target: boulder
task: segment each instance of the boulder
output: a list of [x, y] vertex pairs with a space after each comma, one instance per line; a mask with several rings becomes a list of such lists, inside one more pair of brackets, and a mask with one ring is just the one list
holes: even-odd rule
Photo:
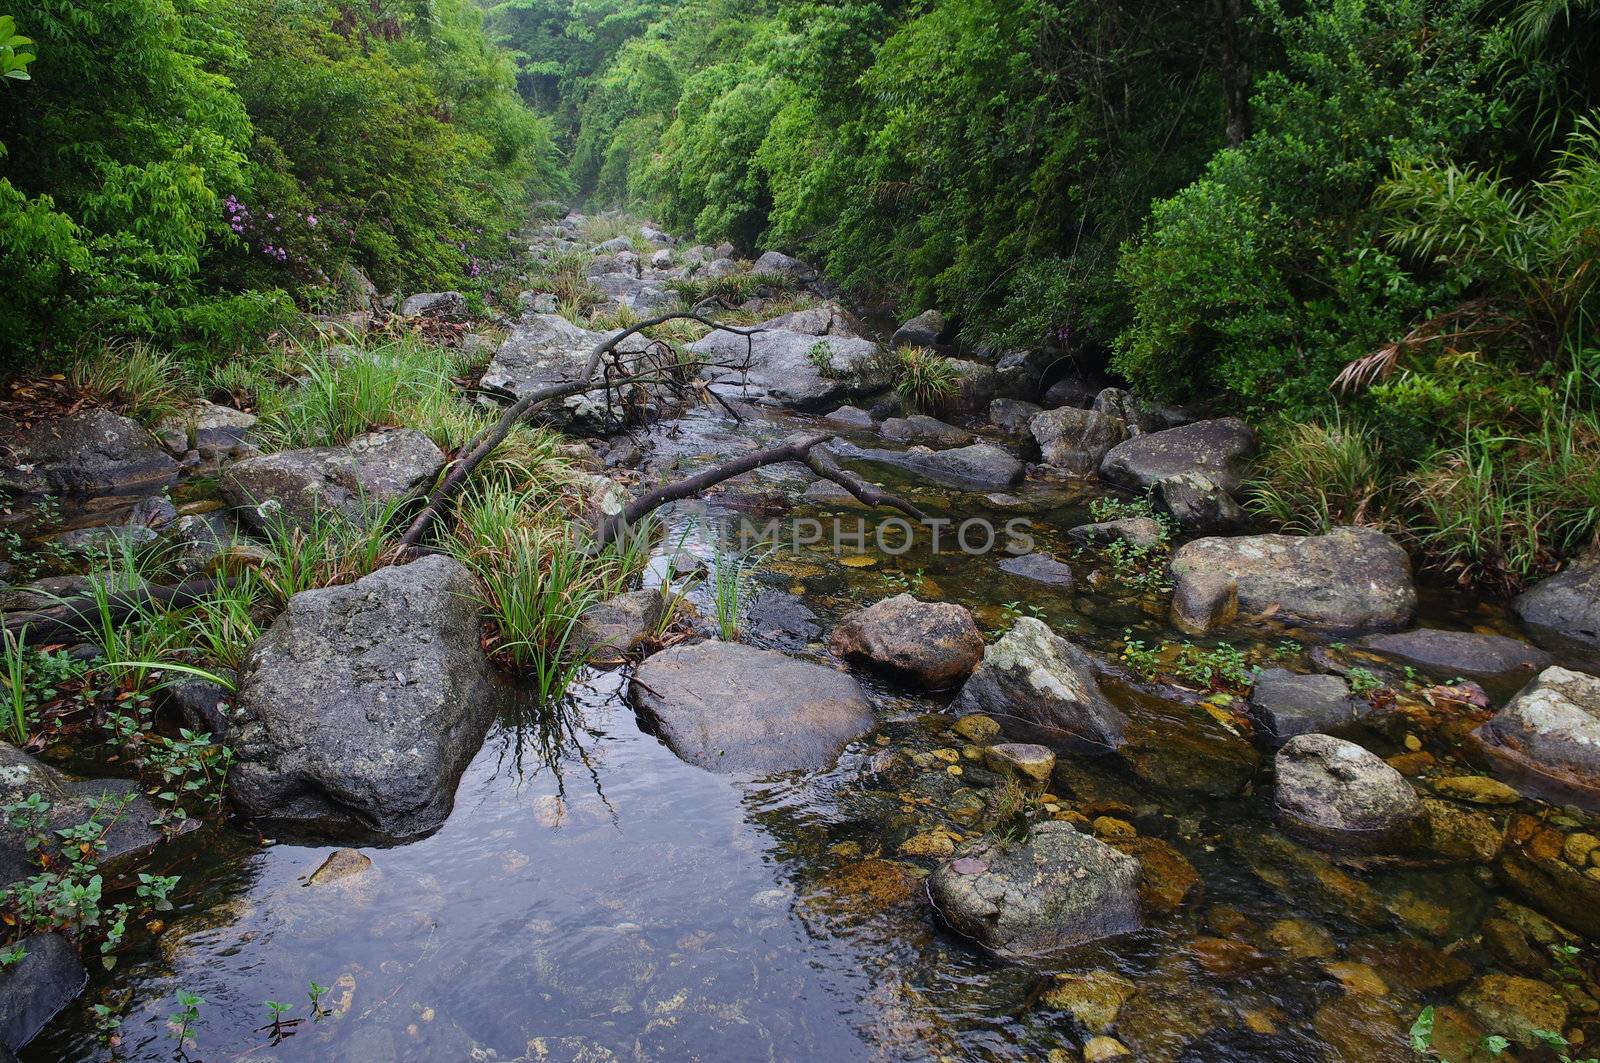
[[1249, 459], [1256, 449], [1256, 434], [1237, 417], [1196, 422], [1182, 427], [1147, 433], [1117, 444], [1106, 453], [1099, 466], [1100, 475], [1109, 482], [1131, 490], [1149, 490], [1162, 480], [1190, 472], [1206, 473], [1227, 492], [1234, 492], [1241, 486]]
[[1552, 665], [1535, 677], [1497, 714], [1473, 732], [1497, 772], [1522, 787], [1535, 790], [1555, 800], [1600, 808], [1600, 678]]
[[464, 295], [454, 291], [432, 293], [421, 293], [410, 296], [402, 302], [399, 312], [402, 317], [424, 316], [448, 322], [465, 322], [470, 314], [468, 303]]
[[23, 953], [21, 961], [0, 972], [0, 1053], [20, 1049], [36, 1036], [50, 1021], [80, 995], [88, 983], [88, 975], [75, 947], [61, 934], [52, 932], [29, 936], [16, 943]]
[[1534, 675], [1552, 663], [1551, 655], [1523, 641], [1505, 636], [1438, 629], [1416, 629], [1409, 631], [1371, 635], [1360, 640], [1359, 645], [1440, 682], [1450, 682], [1462, 677], [1488, 687], [1519, 689]]
[[726, 256], [720, 256], [713, 259], [700, 268], [695, 274], [697, 278], [714, 279], [743, 272], [739, 264], [731, 258]]
[[1019, 617], [1005, 636], [986, 648], [982, 662], [962, 688], [952, 708], [961, 713], [982, 713], [1015, 723], [1025, 736], [1089, 753], [1108, 753], [1122, 746], [1127, 720], [1101, 693], [1091, 659], [1082, 650], [1052, 632], [1048, 626], [1034, 617]]
[[[582, 380], [593, 350], [613, 334], [585, 330], [556, 314], [525, 314], [513, 327], [483, 375], [483, 387], [503, 390], [516, 400], [541, 389]], [[609, 428], [606, 410], [591, 396], [575, 396], [547, 405], [539, 415], [541, 422], [557, 427], [593, 430]], [[642, 353], [648, 341], [636, 335], [623, 340], [619, 349], [626, 354]]]
[[683, 761], [719, 773], [766, 773], [799, 769], [827, 769], [846, 745], [871, 729], [875, 722], [871, 705], [854, 679], [840, 671], [774, 651], [733, 643], [709, 641], [665, 649], [642, 661], [629, 688], [629, 698], [645, 722]]
[[351, 584], [301, 592], [251, 648], [242, 670], [235, 711], [235, 763], [228, 780], [234, 801], [249, 815], [320, 833], [373, 832], [391, 838], [415, 837], [436, 829], [449, 815], [458, 779], [480, 746], [496, 707], [497, 676], [480, 647], [479, 591], [469, 571], [457, 561], [435, 554], [406, 565], [383, 568]]
[[991, 491], [1006, 489], [1021, 481], [1025, 468], [1019, 459], [994, 444], [979, 443], [964, 447], [935, 451], [916, 449], [905, 451], [860, 448], [847, 444], [834, 444], [834, 450], [841, 459], [874, 463], [901, 469], [938, 484], [962, 490]]
[[[48, 839], [44, 851], [59, 858], [58, 830], [75, 827], [95, 817], [106, 826], [96, 863], [111, 869], [147, 854], [166, 837], [156, 825], [160, 813], [135, 780], [118, 778], [75, 779], [4, 742], [0, 742], [0, 805], [20, 804], [36, 793], [48, 803], [41, 831]], [[0, 819], [0, 887], [38, 872], [40, 852], [29, 845], [30, 833], [8, 817]]]
[[936, 909], [952, 927], [1005, 959], [1045, 958], [1078, 945], [1135, 930], [1140, 926], [1139, 902], [1140, 862], [1061, 821], [1038, 823], [1026, 841], [1011, 843], [991, 838], [983, 838], [937, 868], [927, 881]]
[[909, 680], [927, 689], [943, 689], [967, 678], [985, 654], [983, 638], [971, 614], [965, 607], [950, 603], [926, 603], [902, 593], [846, 615], [831, 636], [832, 651], [846, 659], [863, 661]]
[[633, 251], [633, 242], [631, 237], [624, 235], [611, 238], [591, 248], [591, 254], [598, 255], [613, 255], [625, 251]]
[[215, 470], [227, 461], [242, 460], [260, 453], [251, 435], [258, 419], [255, 415], [229, 407], [200, 401], [156, 422], [155, 432], [171, 453], [181, 456], [192, 450], [198, 455], [202, 468]]
[[1312, 733], [1293, 737], [1277, 752], [1275, 796], [1277, 811], [1286, 828], [1317, 845], [1340, 850], [1371, 853], [1391, 850], [1408, 841], [1422, 820], [1423, 808], [1420, 798], [1400, 773], [1363, 747], [1332, 736]]
[[1127, 438], [1127, 425], [1119, 419], [1095, 412], [1068, 406], [1046, 411], [1035, 416], [1029, 423], [1029, 430], [1039, 446], [1042, 463], [1078, 473], [1094, 472], [1108, 453]]
[[1093, 411], [1123, 421], [1131, 437], [1160, 430], [1166, 426], [1161, 418], [1150, 412], [1127, 390], [1112, 387], [1103, 389], [1095, 397], [1091, 407]]
[[866, 329], [856, 317], [843, 307], [833, 302], [824, 302], [769, 319], [761, 324], [763, 329], [797, 332], [817, 337], [830, 336], [858, 339], [866, 339]]
[[1110, 521], [1077, 526], [1068, 531], [1068, 536], [1081, 543], [1104, 544], [1123, 540], [1138, 549], [1151, 549], [1160, 545], [1163, 540], [1163, 530], [1157, 521], [1149, 517], [1130, 517]]
[[945, 359], [955, 377], [956, 391], [954, 396], [948, 403], [945, 412], [975, 417], [983, 414], [1000, 392], [1002, 380], [995, 367], [972, 360], [952, 357]]
[[617, 658], [630, 652], [658, 629], [663, 616], [665, 600], [661, 591], [654, 589], [644, 589], [620, 594], [591, 606], [580, 613], [572, 633], [570, 647], [574, 653], [588, 653], [599, 659]]
[[670, 248], [676, 245], [676, 240], [669, 234], [655, 227], [643, 224], [640, 228], [640, 235], [648, 243], [659, 245], [665, 248]]
[[1174, 621], [1186, 631], [1202, 631], [1231, 622], [1229, 613], [1236, 610], [1238, 622], [1272, 621], [1346, 633], [1402, 628], [1416, 611], [1417, 597], [1405, 551], [1385, 534], [1369, 528], [1341, 527], [1321, 536], [1262, 535], [1230, 538], [1207, 537], [1178, 548], [1169, 566], [1174, 586]]
[[988, 412], [988, 420], [991, 425], [1010, 436], [1018, 438], [1031, 437], [1030, 426], [1032, 419], [1044, 411], [1038, 404], [1011, 398], [997, 398], [991, 402]]
[[1304, 675], [1277, 668], [1262, 671], [1256, 678], [1250, 697], [1251, 714], [1263, 735], [1277, 746], [1300, 734], [1331, 732], [1347, 726], [1368, 713], [1371, 707], [1367, 700], [1353, 696], [1344, 678], [1332, 675]]
[[824, 416], [824, 420], [843, 427], [858, 429], [872, 429], [876, 423], [870, 413], [858, 407], [847, 405], [838, 408]]
[[723, 397], [811, 412], [824, 410], [880, 389], [879, 383], [865, 379], [864, 372], [876, 356], [878, 347], [870, 341], [837, 335], [822, 336], [782, 329], [766, 330], [748, 337], [718, 330], [687, 346], [688, 351], [712, 363], [701, 373]]
[[767, 251], [755, 260], [751, 268], [751, 273], [757, 275], [779, 276], [802, 283], [808, 283], [817, 279], [818, 271], [813, 267], [796, 258], [774, 251]]
[[943, 447], [960, 447], [971, 443], [973, 438], [971, 433], [926, 415], [913, 414], [904, 418], [891, 418], [884, 421], [879, 427], [880, 434], [885, 438], [898, 442]]
[[1003, 560], [998, 565], [999, 570], [1011, 576], [1057, 587], [1071, 587], [1074, 581], [1073, 572], [1070, 566], [1043, 552], [1034, 552], [1028, 554]]
[[943, 316], [936, 310], [929, 309], [900, 325], [891, 338], [891, 345], [897, 347], [914, 347], [937, 348], [942, 345], [941, 337], [948, 327]]
[[44, 418], [25, 428], [13, 422], [0, 422], [0, 452], [6, 456], [0, 467], [0, 488], [14, 495], [49, 495], [69, 497], [148, 494], [175, 479], [180, 467], [149, 432], [130, 419], [97, 407], [59, 418]]
[[1153, 499], [1158, 509], [1170, 517], [1176, 525], [1189, 534], [1210, 536], [1238, 534], [1248, 529], [1251, 523], [1249, 513], [1208, 473], [1192, 471], [1159, 480], [1153, 490]]
[[340, 447], [318, 447], [272, 453], [236, 463], [225, 470], [220, 481], [221, 493], [247, 523], [262, 531], [269, 531], [280, 521], [291, 527], [309, 527], [321, 513], [364, 524], [374, 512], [429, 487], [444, 467], [445, 455], [424, 433], [410, 428], [361, 434]]
[[1512, 604], [1513, 611], [1537, 644], [1555, 654], [1560, 663], [1600, 674], [1600, 554], [1592, 554], [1570, 563], [1564, 571], [1540, 582], [1516, 598]]
[[1046, 409], [1064, 406], [1087, 409], [1091, 406], [1095, 396], [1101, 389], [1094, 383], [1076, 375], [1069, 375], [1050, 384], [1040, 398]]

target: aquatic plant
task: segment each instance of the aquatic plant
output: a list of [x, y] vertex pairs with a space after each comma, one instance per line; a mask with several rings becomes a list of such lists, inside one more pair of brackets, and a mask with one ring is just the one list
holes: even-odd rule
[[712, 560], [710, 588], [720, 636], [724, 641], [738, 641], [747, 606], [752, 581], [758, 568], [772, 552], [774, 547], [758, 547], [745, 551], [719, 551]]

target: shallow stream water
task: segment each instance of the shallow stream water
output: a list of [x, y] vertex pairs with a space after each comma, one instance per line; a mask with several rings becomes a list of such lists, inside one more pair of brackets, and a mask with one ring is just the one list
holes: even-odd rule
[[[353, 1060], [995, 1060], [1072, 1059], [1095, 1029], [1073, 1015], [1058, 975], [1105, 971], [1127, 981], [1111, 1031], [1143, 1060], [1367, 1062], [1411, 1058], [1404, 1034], [1416, 1013], [1497, 964], [1474, 936], [1483, 918], [1509, 902], [1484, 866], [1342, 868], [1284, 839], [1272, 825], [1268, 762], [1234, 729], [1225, 699], [1152, 687], [1113, 668], [1105, 686], [1136, 725], [1126, 764], [1066, 759], [1054, 785], [1063, 809], [1119, 819], [1189, 861], [1200, 880], [1182, 905], [1141, 932], [1086, 947], [1055, 965], [998, 963], [941, 926], [920, 881], [936, 860], [913, 843], [937, 830], [960, 836], [976, 821], [983, 793], [931, 752], [960, 751], [945, 702], [864, 675], [880, 724], [827, 771], [751, 779], [716, 776], [684, 763], [639, 727], [625, 699], [626, 673], [592, 671], [560, 710], [524, 706], [503, 715], [462, 780], [451, 817], [435, 835], [395, 848], [366, 848], [372, 867], [336, 883], [306, 884], [333, 849], [260, 839], [244, 825], [214, 825], [173, 847], [157, 870], [184, 876], [176, 910], [110, 971], [97, 971], [86, 995], [22, 1054], [33, 1061], [105, 1058], [92, 1005], [121, 1012], [115, 1059], [172, 1060], [175, 1044], [166, 1023], [180, 988], [204, 997], [190, 1059]], [[999, 555], [836, 553], [827, 542], [771, 554], [760, 570], [746, 640], [827, 661], [825, 634], [842, 612], [901, 590], [970, 606], [990, 634], [1029, 611], [1111, 660], [1128, 631], [1152, 642], [1171, 636], [1157, 598], [1126, 593], [1092, 557], [1075, 560], [1077, 589], [1062, 591], [999, 574]], [[791, 468], [768, 469], [667, 516], [663, 549], [717, 550], [737, 517], [874, 518], [862, 508], [796, 505], [809, 478]], [[873, 469], [872, 476], [941, 516], [1029, 519], [1041, 547], [1070, 558], [1063, 531], [1087, 518], [1082, 487], [1033, 482], [999, 499], [947, 491]], [[650, 433], [646, 462], [682, 471], [814, 426], [804, 418], [760, 415], [741, 425], [708, 408]], [[1447, 736], [1401, 723], [1363, 736], [1381, 756], [1402, 752], [1408, 735], [1444, 761], [1456, 753]], [[1501, 615], [1431, 593], [1426, 623], [1509, 631]], [[324, 1014], [273, 1037], [265, 1000], [296, 1004], [289, 1017], [307, 1019], [309, 982], [330, 986]]]

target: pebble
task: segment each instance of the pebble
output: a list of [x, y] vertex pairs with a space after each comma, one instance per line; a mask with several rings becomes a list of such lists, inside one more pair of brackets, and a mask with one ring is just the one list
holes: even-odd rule
[[1110, 1060], [1131, 1058], [1132, 1053], [1124, 1044], [1112, 1037], [1102, 1035], [1091, 1038], [1085, 1045], [1083, 1051], [1084, 1063], [1103, 1063]]
[[1575, 833], [1567, 836], [1563, 849], [1563, 855], [1568, 862], [1578, 867], [1584, 867], [1589, 864], [1597, 849], [1600, 849], [1600, 838], [1588, 833]]
[[1456, 776], [1432, 779], [1430, 784], [1435, 792], [1441, 796], [1478, 804], [1500, 805], [1515, 804], [1521, 800], [1521, 795], [1514, 789], [1502, 782], [1487, 776]]
[[1107, 815], [1102, 815], [1093, 820], [1094, 833], [1100, 837], [1114, 839], [1126, 839], [1135, 837], [1138, 833], [1130, 822]]
[[952, 726], [952, 730], [970, 742], [980, 745], [990, 743], [1001, 731], [999, 723], [989, 716], [982, 714], [970, 714], [960, 717]]
[[1342, 961], [1324, 963], [1324, 969], [1340, 981], [1347, 991], [1377, 996], [1386, 996], [1391, 989], [1381, 976], [1370, 966], [1358, 962]]
[[1408, 733], [1404, 736], [1403, 743], [1405, 749], [1409, 752], [1420, 752], [1423, 748], [1422, 743], [1419, 737], [1412, 733]]

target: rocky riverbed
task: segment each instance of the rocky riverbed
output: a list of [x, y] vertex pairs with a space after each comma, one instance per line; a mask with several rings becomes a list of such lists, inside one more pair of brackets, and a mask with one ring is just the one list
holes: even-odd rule
[[[1600, 1042], [1594, 939], [1600, 935], [1600, 705], [1593, 564], [1580, 563], [1504, 608], [1417, 580], [1397, 543], [1367, 528], [1297, 538], [1254, 527], [1238, 502], [1256, 442], [1249, 425], [1058, 379], [1036, 352], [957, 351], [959, 388], [940, 420], [901, 407], [868, 370], [878, 345], [805, 264], [780, 256], [739, 264], [730, 249], [688, 248], [647, 227], [634, 242], [593, 248], [592, 280], [630, 309], [671, 305], [670, 282], [750, 271], [790, 280], [752, 288], [748, 312], [785, 311], [751, 342], [720, 332], [691, 346], [750, 363], [706, 373], [721, 398], [619, 434], [594, 405], [565, 405], [551, 422], [588, 438], [597, 470], [631, 491], [806, 432], [834, 433], [838, 460], [916, 506], [933, 523], [879, 539], [885, 517], [798, 464], [766, 467], [667, 511], [642, 590], [586, 617], [583, 637], [605, 650], [560, 705], [541, 705], [483, 657], [461, 566], [438, 556], [295, 597], [244, 661], [238, 695], [198, 692], [236, 753], [228, 815], [170, 841], [133, 836], [120, 856], [186, 883], [176, 905], [107, 971], [51, 940], [0, 976], [6, 1041], [27, 1060], [105, 1058], [104, 1006], [114, 1017], [115, 1059], [171, 1058], [176, 991], [203, 996], [192, 1059], [515, 1060], [904, 1058], [1362, 1061], [1411, 1058], [1414, 1035], [1450, 1059], [1545, 1057], [1556, 1034], [1582, 1059]], [[404, 498], [437, 475], [446, 455], [404, 431], [377, 432], [342, 447], [261, 455], [244, 414], [198, 409], [153, 434], [104, 410], [12, 434], [12, 489], [76, 493], [77, 520], [108, 535], [182, 542], [199, 570], [248, 559], [261, 512]], [[483, 377], [510, 395], [570, 378], [598, 335], [554, 314], [546, 292], [530, 292]], [[751, 525], [781, 544], [755, 567], [738, 643], [716, 639], [711, 583], [684, 578], [736, 550]], [[587, 248], [572, 217], [529, 234], [534, 257]], [[653, 636], [675, 588], [695, 613], [665, 647]], [[928, 345], [949, 339], [937, 315], [921, 315], [898, 334]], [[275, 1037], [265, 1001], [295, 1002], [303, 1022]], [[227, 506], [184, 496], [213, 475]], [[419, 316], [460, 310], [437, 297], [409, 303]], [[98, 784], [48, 778], [69, 802]], [[12, 750], [21, 773], [54, 771]]]

